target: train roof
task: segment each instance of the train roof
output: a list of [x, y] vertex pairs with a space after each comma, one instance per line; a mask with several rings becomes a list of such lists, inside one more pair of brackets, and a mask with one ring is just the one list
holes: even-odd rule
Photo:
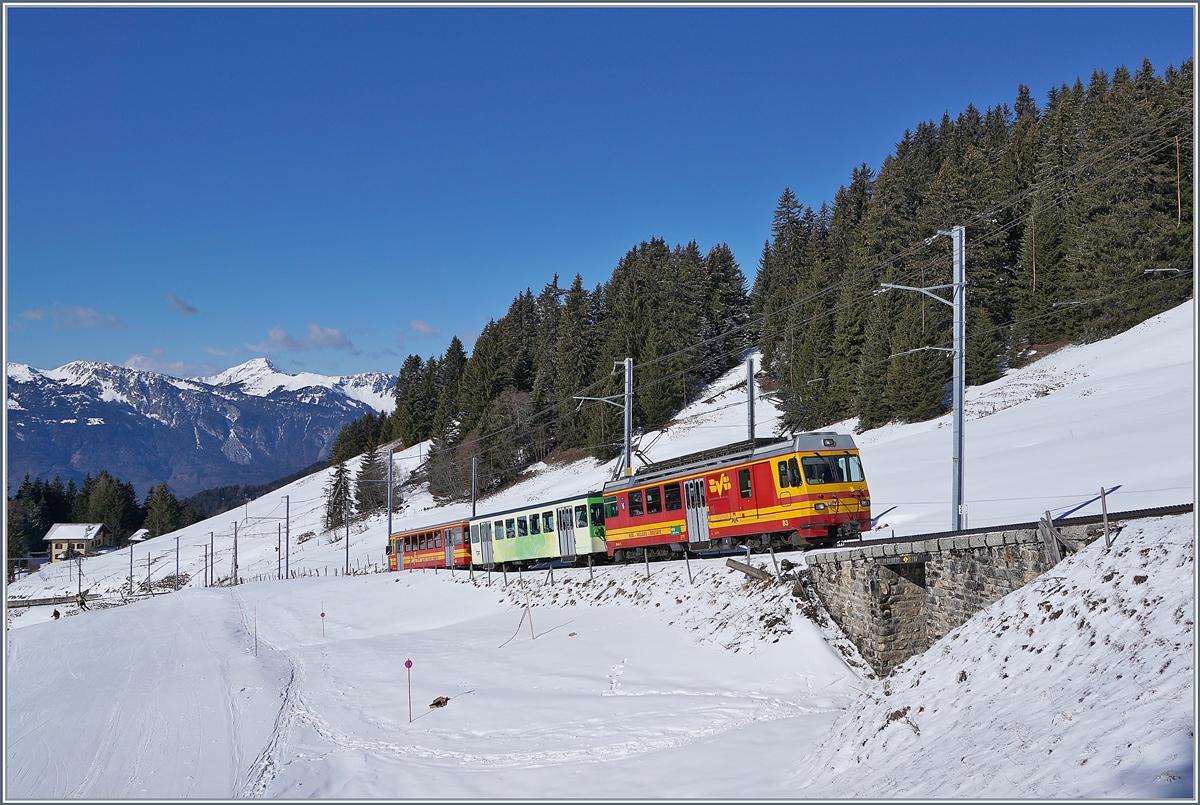
[[452, 520], [410, 528], [403, 528], [393, 531], [392, 537], [403, 534], [428, 532], [474, 521], [498, 517], [517, 512], [556, 506], [565, 503], [596, 497], [601, 497], [602, 493], [598, 491], [591, 491], [553, 500], [529, 503], [525, 505], [495, 512], [478, 513], [474, 518], [468, 515]]
[[665, 478], [695, 473], [717, 467], [797, 452], [845, 451], [858, 449], [851, 435], [832, 432], [809, 432], [781, 438], [759, 438], [747, 440], [646, 465], [631, 476], [606, 483], [604, 493]]
[[524, 505], [494, 512], [479, 513], [473, 518], [467, 516], [466, 521], [489, 519], [532, 509], [544, 509], [548, 507], [554, 507], [564, 503], [577, 501], [595, 497], [601, 497], [602, 493], [598, 491], [590, 491], [549, 501], [543, 501], [531, 502]]

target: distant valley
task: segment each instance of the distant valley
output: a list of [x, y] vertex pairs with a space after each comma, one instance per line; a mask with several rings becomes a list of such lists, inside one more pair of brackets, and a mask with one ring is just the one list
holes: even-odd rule
[[341, 376], [281, 373], [267, 359], [257, 358], [212, 377], [184, 379], [102, 363], [76, 361], [49, 371], [12, 363], [7, 364], [7, 482], [10, 495], [26, 476], [81, 481], [85, 474], [105, 469], [120, 479], [132, 482], [139, 496], [164, 480], [179, 497], [217, 486], [268, 483], [326, 458], [341, 426], [369, 412], [393, 411], [396, 376], [378, 372]]

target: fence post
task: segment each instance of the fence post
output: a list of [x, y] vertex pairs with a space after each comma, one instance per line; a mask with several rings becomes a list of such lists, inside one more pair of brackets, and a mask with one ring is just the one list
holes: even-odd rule
[[1106, 502], [1105, 490], [1103, 485], [1100, 490], [1100, 496], [1102, 507], [1103, 522], [1104, 536], [1106, 544], [1106, 550], [1111, 549], [1111, 543], [1109, 525]]
[[1059, 543], [1060, 539], [1054, 527], [1050, 513], [1047, 509], [1044, 514], [1044, 518], [1039, 522], [1039, 530], [1046, 544], [1047, 551], [1053, 565], [1058, 564], [1062, 558], [1059, 548]]

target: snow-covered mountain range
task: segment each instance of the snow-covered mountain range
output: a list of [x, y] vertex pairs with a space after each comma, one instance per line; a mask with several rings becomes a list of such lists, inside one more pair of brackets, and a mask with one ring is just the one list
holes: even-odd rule
[[12, 363], [7, 364], [8, 454], [7, 482], [11, 492], [25, 475], [81, 480], [85, 473], [106, 469], [123, 480], [131, 481], [139, 493], [165, 480], [177, 494], [185, 496], [216, 485], [265, 483], [325, 459], [342, 425], [371, 411], [392, 411], [396, 378], [380, 371], [347, 376], [326, 376], [307, 372], [295, 375], [281, 372], [266, 359], [257, 358], [209, 378], [184, 379], [100, 362], [75, 361], [49, 371]]

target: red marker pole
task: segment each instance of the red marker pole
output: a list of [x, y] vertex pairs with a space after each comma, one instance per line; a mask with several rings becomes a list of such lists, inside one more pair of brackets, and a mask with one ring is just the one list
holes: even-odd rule
[[[320, 614], [322, 629], [322, 636], [325, 637], [324, 628], [324, 624], [325, 612], [321, 611]], [[323, 602], [322, 604], [322, 609], [323, 611]]]
[[411, 668], [413, 664], [410, 658], [405, 662], [408, 678], [408, 696], [409, 718], [410, 724], [412, 720], [411, 697]]

